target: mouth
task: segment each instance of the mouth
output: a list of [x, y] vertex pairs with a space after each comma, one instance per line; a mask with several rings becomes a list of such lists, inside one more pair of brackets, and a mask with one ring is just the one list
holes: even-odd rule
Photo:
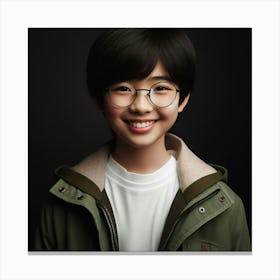
[[153, 127], [156, 122], [156, 120], [144, 120], [146, 121], [140, 120], [129, 120], [125, 122], [127, 123], [129, 128], [132, 132], [140, 134], [143, 133], [149, 132]]
[[154, 121], [143, 121], [145, 122], [141, 121], [142, 122], [136, 121], [130, 121], [128, 122], [130, 126], [137, 128], [145, 128], [150, 126], [154, 123], [156, 122]]

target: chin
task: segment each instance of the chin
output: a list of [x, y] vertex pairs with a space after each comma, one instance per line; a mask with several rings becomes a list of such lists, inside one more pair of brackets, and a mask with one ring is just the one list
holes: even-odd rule
[[122, 138], [119, 140], [122, 142], [126, 145], [130, 147], [135, 149], [139, 149], [144, 148], [151, 147], [156, 144], [159, 143], [161, 138], [166, 134], [162, 135], [155, 136], [149, 135], [145, 135], [141, 134], [143, 135], [136, 135], [132, 137], [128, 137]]

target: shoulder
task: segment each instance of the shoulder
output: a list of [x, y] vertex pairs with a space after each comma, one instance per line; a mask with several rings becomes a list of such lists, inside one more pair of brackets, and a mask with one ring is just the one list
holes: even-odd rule
[[245, 216], [244, 206], [242, 201], [238, 194], [231, 188], [224, 181], [220, 180], [205, 189], [190, 201], [188, 207], [195, 208], [202, 206], [208, 209], [208, 216], [215, 217], [223, 213], [227, 220], [235, 219], [239, 216]]
[[239, 232], [242, 228], [247, 227], [247, 223], [245, 210], [243, 202], [239, 195], [223, 181], [220, 181], [211, 187], [210, 187], [208, 191], [215, 190], [215, 196], [209, 196], [208, 204], [212, 206], [210, 207], [215, 210], [212, 211], [220, 213], [217, 221], [218, 221], [232, 229], [232, 232]]
[[243, 203], [242, 200], [238, 194], [230, 187], [223, 181], [218, 181], [220, 182], [217, 182], [216, 186], [220, 191], [223, 194], [229, 199], [232, 203], [233, 208], [238, 208], [243, 207]]
[[244, 211], [243, 201], [240, 197], [232, 188], [228, 186], [226, 182], [222, 181], [218, 181], [215, 185], [209, 188], [217, 191], [217, 198], [221, 205], [228, 206], [228, 214], [230, 213], [236, 215], [236, 212]]

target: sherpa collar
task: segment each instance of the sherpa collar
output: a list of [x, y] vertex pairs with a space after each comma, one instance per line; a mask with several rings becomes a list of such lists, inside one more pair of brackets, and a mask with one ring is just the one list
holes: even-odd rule
[[[207, 164], [195, 155], [180, 138], [170, 133], [166, 135], [166, 148], [170, 154], [172, 154], [177, 160], [178, 175], [181, 189], [183, 191], [196, 181], [206, 176], [218, 172], [213, 167]], [[110, 145], [106, 144], [100, 148], [94, 153], [90, 155], [84, 159], [72, 168], [74, 171], [86, 177], [96, 184], [100, 191], [103, 191], [105, 184], [105, 173], [107, 161], [110, 154]]]

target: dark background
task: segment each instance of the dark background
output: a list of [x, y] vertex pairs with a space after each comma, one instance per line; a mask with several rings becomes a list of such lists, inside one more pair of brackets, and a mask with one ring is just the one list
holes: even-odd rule
[[[57, 180], [53, 171], [60, 165], [66, 164], [71, 165], [76, 163], [110, 138], [110, 130], [101, 114], [94, 105], [88, 94], [85, 75], [87, 55], [91, 44], [102, 29], [80, 28], [29, 28], [28, 33], [28, 137], [28, 184], [29, 238], [28, 246], [29, 250], [33, 250], [32, 244], [36, 225], [39, 219], [41, 206], [47, 196], [48, 190]], [[228, 184], [242, 199], [245, 206], [249, 228], [251, 233], [251, 77], [251, 28], [191, 28], [185, 30], [193, 42], [196, 50], [198, 59], [196, 81], [188, 106], [181, 115], [171, 131], [185, 140], [190, 149], [206, 162], [219, 164], [227, 168], [229, 172], [229, 179]]]

